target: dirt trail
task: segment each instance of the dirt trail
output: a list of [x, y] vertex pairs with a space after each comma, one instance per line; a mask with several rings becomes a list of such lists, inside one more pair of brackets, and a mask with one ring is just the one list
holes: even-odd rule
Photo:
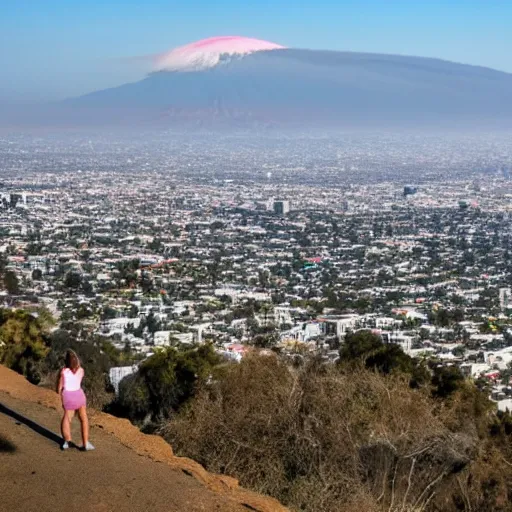
[[[287, 510], [276, 501], [238, 487], [236, 480], [208, 473], [199, 465], [189, 459], [173, 456], [171, 448], [160, 437], [143, 435], [128, 422], [102, 413], [91, 411], [91, 440], [97, 449], [91, 452], [82, 452], [75, 448], [62, 452], [60, 448], [58, 397], [55, 393], [31, 385], [20, 376], [0, 366], [0, 511], [45, 512], [108, 512], [112, 511], [135, 512], [185, 512], [208, 511], [245, 512], [249, 510], [263, 512], [283, 512]], [[73, 440], [80, 445], [79, 421], [74, 419], [72, 431]]]
[[[36, 432], [24, 424], [0, 412], [0, 442], [4, 449], [0, 448], [0, 510], [33, 512], [88, 511], [192, 511], [242, 511], [247, 509], [214, 494], [185, 473], [137, 454], [121, 444], [112, 436], [103, 432], [98, 428], [92, 428], [92, 438], [97, 450], [85, 453], [75, 448], [62, 453], [56, 442]], [[58, 412], [39, 405], [15, 400], [0, 391], [0, 403], [43, 426], [58, 433], [59, 424]], [[78, 443], [80, 439], [79, 424], [74, 421], [73, 438]]]

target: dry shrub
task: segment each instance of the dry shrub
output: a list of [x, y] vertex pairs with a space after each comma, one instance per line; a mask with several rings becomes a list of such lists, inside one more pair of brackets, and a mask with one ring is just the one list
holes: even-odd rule
[[[165, 425], [161, 432], [178, 453], [195, 459], [214, 472], [229, 474], [240, 479], [242, 485], [275, 497], [295, 510], [314, 511], [363, 511], [418, 512], [424, 510], [463, 510], [456, 505], [463, 502], [462, 492], [466, 468], [475, 456], [477, 439], [469, 430], [459, 431], [446, 425], [444, 419], [451, 416], [426, 391], [409, 389], [408, 378], [394, 375], [384, 376], [362, 368], [347, 372], [334, 368], [312, 364], [300, 369], [291, 369], [277, 358], [251, 356], [238, 365], [227, 366], [209, 387], [203, 389], [183, 412]], [[455, 488], [458, 494], [456, 499], [452, 496]]]
[[501, 453], [494, 447], [487, 445], [481, 449], [479, 455], [463, 473], [457, 477], [457, 491], [454, 495], [454, 502], [458, 504], [460, 510], [487, 511], [512, 511], [510, 491], [512, 482], [510, 469], [504, 461]]

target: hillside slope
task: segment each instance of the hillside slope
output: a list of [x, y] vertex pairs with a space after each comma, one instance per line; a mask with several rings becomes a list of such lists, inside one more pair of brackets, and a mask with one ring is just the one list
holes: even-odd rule
[[[12, 410], [52, 432], [59, 432], [60, 410], [59, 397], [51, 391], [31, 385], [19, 375], [0, 365], [0, 403], [4, 408], [0, 407], [0, 493], [4, 510], [45, 511], [108, 511], [112, 510], [139, 511], [143, 510], [180, 512], [213, 511], [239, 512], [250, 510], [265, 512], [286, 511], [277, 501], [240, 488], [236, 480], [208, 473], [198, 464], [191, 460], [174, 456], [171, 447], [159, 437], [145, 435], [127, 421], [90, 410], [91, 438], [98, 448], [95, 452], [83, 453], [74, 448], [62, 453], [51, 435], [46, 437], [7, 414], [5, 408]], [[79, 441], [79, 423], [75, 421], [73, 435], [74, 441]]]

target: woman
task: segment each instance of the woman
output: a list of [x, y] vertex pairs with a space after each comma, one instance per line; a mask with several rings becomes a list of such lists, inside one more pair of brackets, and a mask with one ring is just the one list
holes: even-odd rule
[[64, 414], [61, 423], [61, 431], [63, 439], [63, 443], [61, 447], [64, 450], [68, 449], [71, 441], [71, 420], [77, 410], [81, 424], [82, 441], [83, 443], [82, 450], [87, 451], [94, 450], [94, 446], [88, 441], [89, 433], [89, 427], [86, 409], [86, 397], [81, 387], [81, 383], [84, 375], [84, 371], [80, 364], [77, 354], [71, 350], [67, 350], [65, 361], [65, 366], [60, 372], [57, 391], [61, 395]]

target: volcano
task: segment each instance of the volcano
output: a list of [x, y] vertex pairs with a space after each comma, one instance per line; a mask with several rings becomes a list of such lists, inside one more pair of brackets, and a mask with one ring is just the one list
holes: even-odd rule
[[154, 58], [153, 71], [141, 81], [89, 94], [63, 102], [60, 106], [61, 115], [71, 117], [77, 122], [138, 124], [142, 123], [170, 126], [227, 125], [289, 125], [304, 128], [316, 126], [353, 127], [363, 128], [454, 127], [465, 129], [509, 126], [512, 120], [512, 75], [491, 69], [420, 57], [285, 48], [278, 44], [244, 37], [228, 36], [207, 39], [169, 51]]

